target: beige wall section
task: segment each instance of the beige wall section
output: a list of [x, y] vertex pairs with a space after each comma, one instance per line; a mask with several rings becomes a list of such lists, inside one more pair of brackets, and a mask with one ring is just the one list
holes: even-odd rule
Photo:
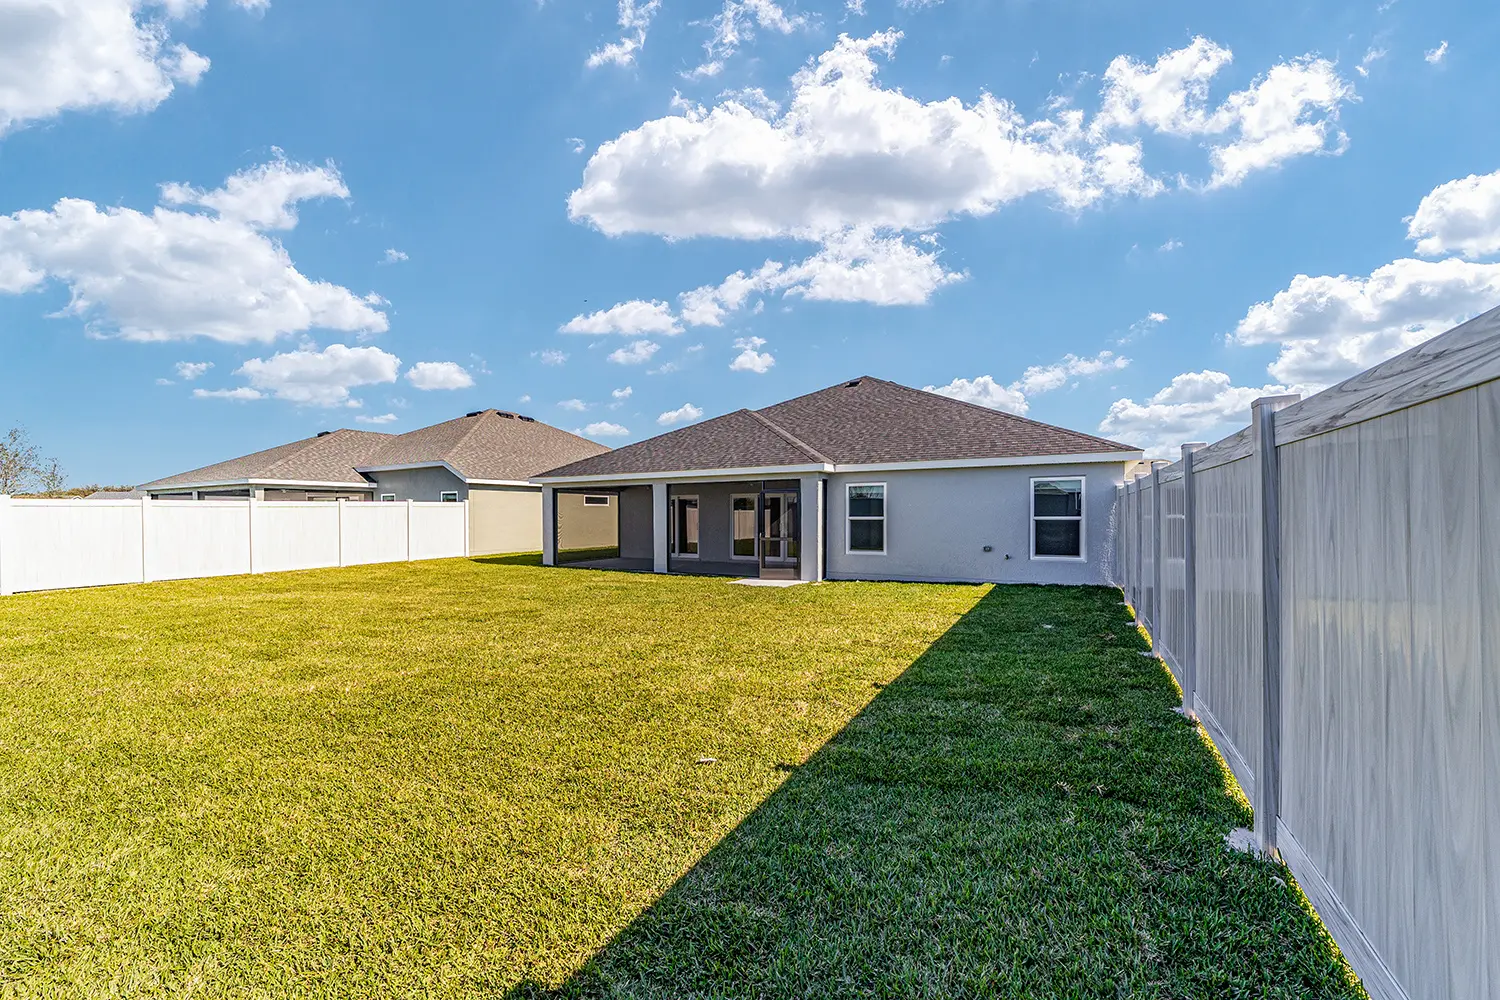
[[540, 551], [542, 544], [542, 513], [540, 488], [471, 485], [468, 489], [470, 524], [470, 554], [477, 555]]
[[604, 497], [609, 504], [585, 504], [585, 494], [558, 492], [556, 496], [559, 546], [560, 550], [611, 547], [619, 544], [619, 515], [618, 498], [608, 494], [587, 495]]

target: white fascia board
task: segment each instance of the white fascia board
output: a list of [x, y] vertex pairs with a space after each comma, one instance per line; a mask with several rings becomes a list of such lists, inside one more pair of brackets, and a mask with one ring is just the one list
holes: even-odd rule
[[1028, 467], [1054, 465], [1117, 464], [1142, 459], [1142, 451], [1122, 451], [1110, 453], [1089, 453], [1065, 455], [1054, 455], [926, 461], [875, 463], [838, 465], [834, 472], [856, 474], [885, 472], [1000, 467]]
[[478, 479], [468, 479], [464, 480], [468, 485], [489, 486], [501, 486], [534, 488], [538, 484], [525, 480], [500, 480]]
[[733, 479], [768, 479], [787, 478], [808, 473], [831, 473], [837, 470], [835, 466], [821, 463], [790, 466], [692, 470], [638, 474], [622, 474], [552, 477], [546, 476], [535, 477], [530, 481], [534, 484], [555, 486], [601, 484], [645, 485], [653, 482], [670, 481], [674, 482], [685, 481], [715, 482]]
[[320, 488], [346, 490], [374, 490], [374, 484], [343, 482], [265, 479], [259, 478], [218, 481], [207, 481], [156, 486], [141, 487], [143, 492], [156, 493], [179, 492], [223, 487]]

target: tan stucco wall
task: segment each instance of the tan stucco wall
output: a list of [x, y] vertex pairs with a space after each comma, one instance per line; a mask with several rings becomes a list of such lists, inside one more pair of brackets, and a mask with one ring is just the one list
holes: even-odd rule
[[609, 505], [585, 505], [583, 494], [558, 493], [556, 497], [559, 548], [567, 549], [611, 547], [619, 544], [618, 499], [612, 495], [598, 494], [608, 497]]
[[541, 551], [542, 543], [542, 519], [541, 492], [539, 488], [511, 487], [496, 487], [469, 485], [468, 492], [470, 527], [470, 552], [475, 555]]

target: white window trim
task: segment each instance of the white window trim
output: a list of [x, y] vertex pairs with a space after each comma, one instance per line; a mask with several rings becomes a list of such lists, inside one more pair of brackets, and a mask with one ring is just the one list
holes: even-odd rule
[[392, 493], [385, 493], [381, 494], [380, 493], [379, 502], [396, 502], [396, 494]]
[[[1087, 563], [1087, 477], [1082, 475], [1032, 477], [1029, 482], [1029, 496], [1030, 516], [1028, 524], [1030, 560]], [[1036, 551], [1036, 537], [1035, 522], [1039, 519], [1035, 512], [1035, 485], [1039, 482], [1078, 481], [1080, 485], [1080, 514], [1076, 519], [1079, 524], [1079, 556], [1038, 555]], [[1039, 520], [1076, 520], [1070, 516], [1043, 516]]]
[[[759, 544], [760, 530], [759, 519], [761, 515], [759, 504], [759, 493], [739, 493], [731, 495], [729, 526], [730, 552], [731, 561], [757, 562], [759, 558]], [[752, 544], [756, 551], [750, 555], [739, 555], [734, 553], [735, 535], [735, 515], [734, 502], [739, 499], [751, 499], [755, 508], [753, 512], [754, 530], [751, 538]]]
[[[669, 535], [669, 554], [672, 558], [685, 559], [699, 559], [701, 554], [702, 538], [702, 505], [699, 495], [691, 494], [670, 496], [669, 513], [671, 520]], [[687, 500], [696, 501], [698, 505], [699, 519], [699, 534], [698, 545], [700, 551], [691, 553], [677, 551], [681, 541], [677, 535], [678, 516], [677, 509], [679, 502]]]
[[[845, 514], [845, 554], [855, 556], [883, 556], [887, 554], [889, 545], [889, 527], [888, 523], [889, 503], [889, 491], [887, 482], [845, 482], [845, 500], [844, 504]], [[882, 514], [879, 518], [849, 515], [850, 490], [857, 487], [869, 487], [877, 486], [882, 488]], [[882, 535], [882, 548], [878, 550], [852, 548], [852, 532], [849, 527], [854, 520], [869, 521], [880, 520], [883, 526]]]
[[[458, 491], [440, 491], [439, 498], [439, 502], [458, 502], [459, 498]], [[448, 500], [447, 497], [452, 497], [452, 500]]]
[[585, 494], [583, 501], [583, 506], [609, 506], [610, 502], [610, 496], [601, 494]]

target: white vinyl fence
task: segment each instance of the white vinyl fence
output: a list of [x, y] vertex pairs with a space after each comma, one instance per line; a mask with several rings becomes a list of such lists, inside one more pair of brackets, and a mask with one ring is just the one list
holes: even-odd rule
[[1285, 860], [1375, 1000], [1500, 1000], [1500, 571], [1500, 308], [1307, 400], [1276, 396], [1255, 402], [1251, 427], [1211, 446], [1184, 445], [1181, 462], [1160, 465], [1123, 487], [1117, 499], [1116, 577], [1184, 691], [1184, 706], [1204, 724], [1252, 800], [1259, 844]]
[[427, 502], [287, 502], [247, 500], [28, 500], [0, 496], [0, 596], [18, 592], [464, 556], [468, 554], [468, 504]]

